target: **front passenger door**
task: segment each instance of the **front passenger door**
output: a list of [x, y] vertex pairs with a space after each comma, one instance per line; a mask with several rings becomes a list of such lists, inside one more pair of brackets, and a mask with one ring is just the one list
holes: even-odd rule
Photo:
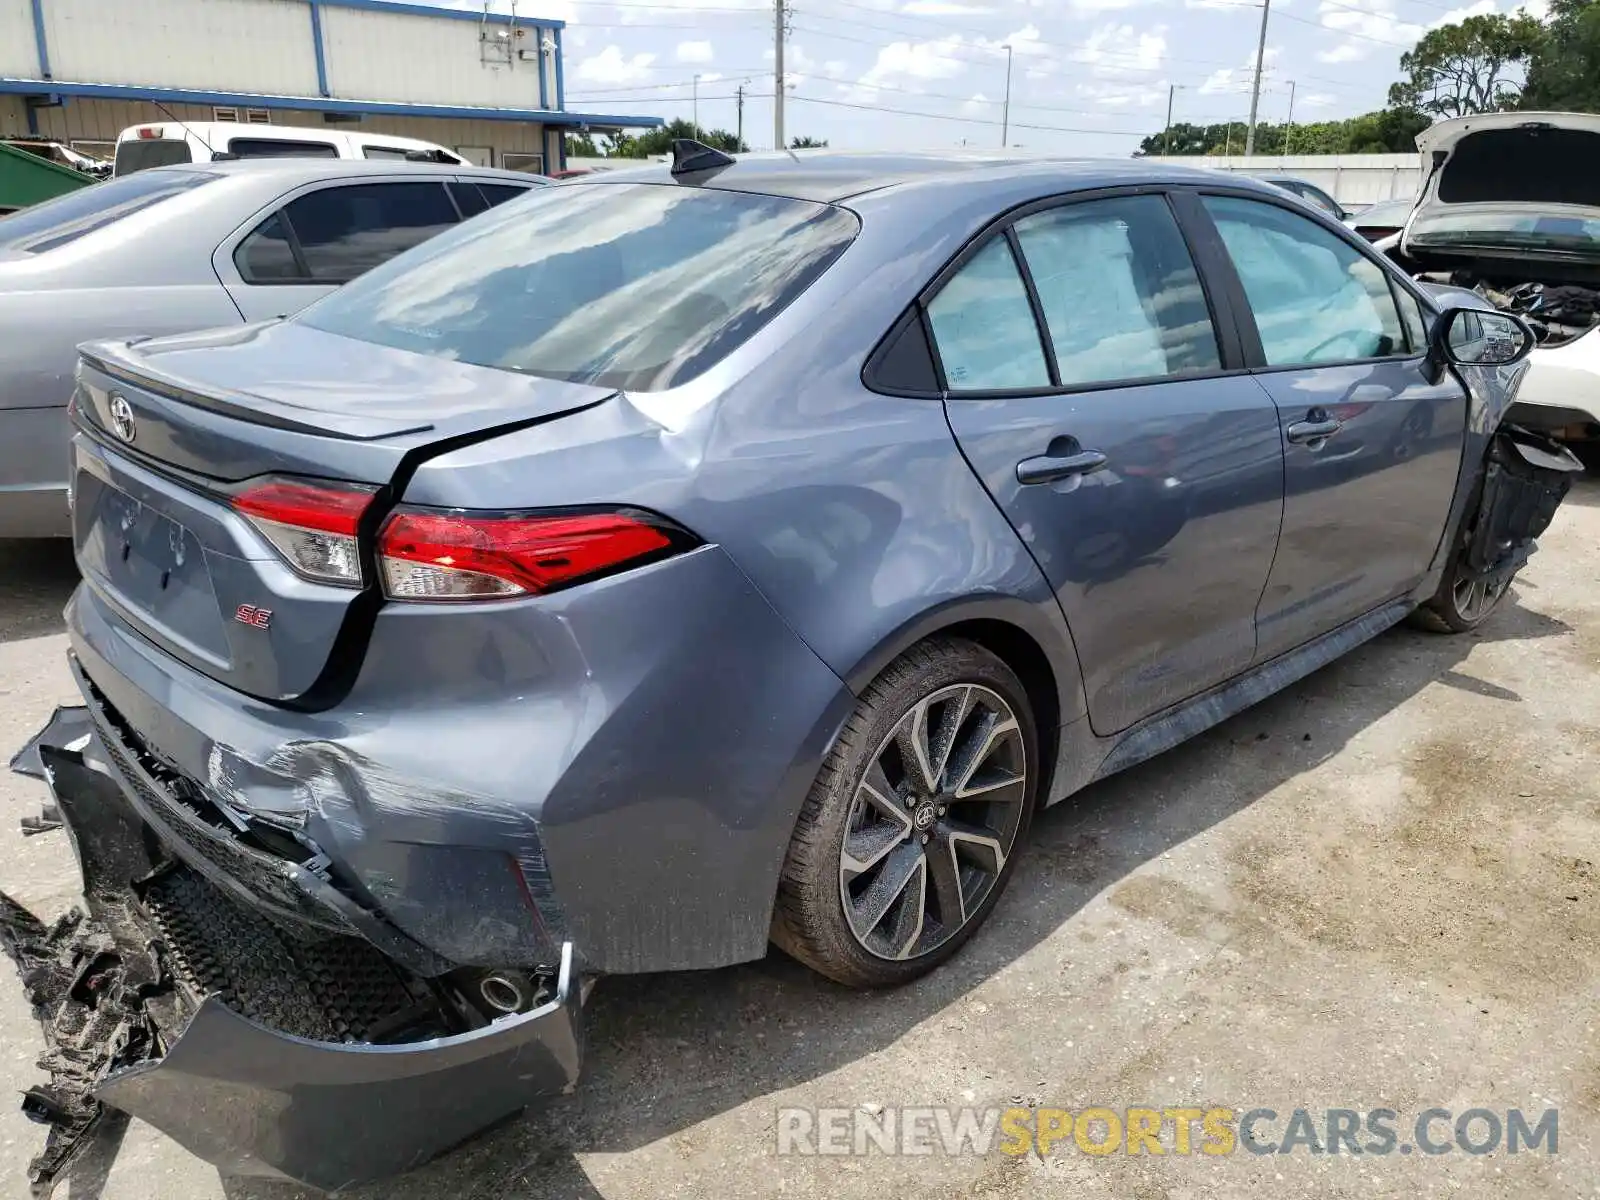
[[1108, 735], [1225, 680], [1248, 665], [1255, 652], [1254, 610], [1273, 558], [1282, 506], [1282, 459], [1274, 405], [1235, 362], [1226, 323], [1217, 321], [1166, 197], [1147, 193], [1070, 202], [1019, 218], [1008, 231], [988, 237], [926, 303], [926, 314], [942, 376], [949, 422], [966, 456], [1054, 588], [1078, 651], [1093, 730]]
[[1293, 648], [1412, 590], [1427, 571], [1449, 512], [1459, 471], [1467, 410], [1464, 388], [1448, 371], [1435, 378], [1426, 361], [1425, 329], [1417, 300], [1347, 238], [1284, 206], [1236, 196], [1205, 196], [1202, 201], [1226, 247], [1254, 319], [1250, 352], [1262, 363], [1256, 377], [1277, 407], [1284, 442], [1286, 495], [1279, 548], [1258, 612], [1261, 661]]

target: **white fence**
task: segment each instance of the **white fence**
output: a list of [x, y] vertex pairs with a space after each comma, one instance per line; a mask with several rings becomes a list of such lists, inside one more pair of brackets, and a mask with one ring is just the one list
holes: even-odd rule
[[1255, 176], [1292, 176], [1317, 186], [1346, 206], [1359, 206], [1397, 198], [1412, 199], [1422, 186], [1421, 157], [1417, 154], [1372, 154], [1368, 155], [1303, 155], [1273, 156], [1155, 157], [1150, 160], [1243, 173]]

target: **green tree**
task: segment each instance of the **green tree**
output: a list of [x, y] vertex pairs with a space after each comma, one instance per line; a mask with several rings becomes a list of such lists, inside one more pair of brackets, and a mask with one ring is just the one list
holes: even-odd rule
[[[1416, 135], [1431, 123], [1428, 117], [1411, 109], [1386, 109], [1343, 120], [1287, 125], [1260, 123], [1257, 128], [1256, 147], [1258, 154], [1414, 153]], [[1211, 156], [1242, 153], [1245, 137], [1245, 123], [1236, 122], [1229, 124], [1197, 125], [1179, 122], [1166, 131], [1154, 133], [1142, 140], [1138, 155]]]
[[1390, 107], [1415, 110], [1444, 118], [1517, 108], [1530, 63], [1544, 42], [1544, 27], [1531, 16], [1497, 14], [1469, 17], [1459, 23], [1432, 29], [1399, 60], [1404, 78], [1390, 87]]
[[733, 133], [723, 130], [697, 129], [689, 120], [675, 119], [664, 126], [632, 136], [618, 134], [610, 136], [613, 146], [606, 151], [610, 157], [645, 158], [669, 155], [675, 139], [692, 139], [728, 153], [749, 152], [750, 147]]
[[829, 142], [825, 139], [820, 140], [807, 136], [793, 138], [790, 144], [790, 149], [801, 149], [828, 148]]
[[1520, 107], [1524, 109], [1600, 112], [1600, 3], [1595, 0], [1552, 0], [1544, 40], [1529, 65]]
[[582, 133], [566, 133], [565, 138], [565, 150], [568, 157], [601, 157], [601, 152], [595, 142], [589, 135]]

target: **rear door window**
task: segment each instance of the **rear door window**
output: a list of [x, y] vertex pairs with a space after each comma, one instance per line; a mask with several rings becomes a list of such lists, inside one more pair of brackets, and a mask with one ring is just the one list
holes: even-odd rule
[[943, 287], [927, 307], [930, 324], [948, 388], [953, 393], [980, 391], [1049, 388], [1051, 380], [1038, 328], [1022, 275], [1006, 237], [992, 237]]
[[510, 212], [492, 212], [369, 274], [302, 314], [306, 324], [335, 334], [448, 359], [614, 388], [654, 391], [686, 383], [724, 358], [809, 287], [851, 243], [860, 226], [853, 213], [825, 204], [758, 194], [649, 184], [623, 184], [603, 187], [542, 188]]
[[245, 283], [262, 284], [304, 281], [308, 276], [297, 256], [282, 214], [274, 213], [247, 236], [235, 251], [234, 261]]
[[285, 213], [312, 281], [343, 284], [457, 223], [457, 212], [442, 182], [407, 182], [395, 181], [328, 187], [300, 197], [286, 206]]
[[1157, 196], [1130, 196], [1068, 205], [1023, 217], [1014, 227], [1043, 311], [1062, 386], [1184, 375], [1221, 369], [1218, 344], [1204, 293], [1179, 228], [1165, 200]]
[[338, 158], [338, 152], [335, 146], [328, 143], [308, 141], [264, 138], [234, 137], [228, 143], [229, 152], [241, 158], [291, 157]]
[[463, 219], [467, 219], [487, 210], [491, 206], [478, 186], [473, 181], [455, 181], [447, 185], [459, 208]]
[[156, 167], [183, 164], [194, 160], [187, 141], [179, 139], [145, 139], [132, 138], [118, 142], [115, 152], [113, 173], [119, 177]]
[[525, 194], [530, 188], [522, 186], [479, 182], [477, 186], [484, 196], [491, 207], [495, 206]]
[[205, 171], [162, 171], [140, 173], [95, 184], [0, 218], [0, 248], [39, 254], [72, 242], [88, 234], [210, 182], [219, 176]]

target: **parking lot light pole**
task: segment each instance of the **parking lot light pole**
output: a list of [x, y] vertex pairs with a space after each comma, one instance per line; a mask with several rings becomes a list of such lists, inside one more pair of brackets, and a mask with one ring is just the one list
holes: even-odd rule
[[1002, 149], [1006, 148], [1008, 141], [1009, 117], [1009, 100], [1011, 85], [1013, 54], [1013, 48], [1009, 43], [1001, 47], [1007, 52], [1007, 61], [1004, 93], [1002, 123]]
[[698, 121], [698, 85], [701, 75], [695, 74], [692, 80], [692, 122], [696, 139], [700, 137], [700, 127]]
[[1263, 0], [1263, 8], [1254, 73], [1249, 116], [1247, 128], [1244, 155], [1248, 157], [1254, 154], [1257, 116], [1263, 70], [1265, 47], [1270, 9], [1270, 0]]

